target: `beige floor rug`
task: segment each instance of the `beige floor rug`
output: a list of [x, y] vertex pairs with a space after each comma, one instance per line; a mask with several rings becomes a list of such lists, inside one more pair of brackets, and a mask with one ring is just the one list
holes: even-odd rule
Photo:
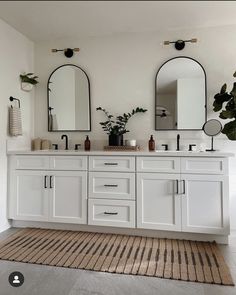
[[151, 276], [155, 277], [214, 284], [230, 285], [234, 285], [231, 275], [222, 255], [216, 243], [202, 242], [197, 242], [185, 240], [149, 238], [133, 236], [70, 231], [60, 230], [32, 229], [27, 228], [20, 230], [6, 239], [0, 242], [0, 259], [5, 260], [65, 267], [107, 272], [114, 273]]

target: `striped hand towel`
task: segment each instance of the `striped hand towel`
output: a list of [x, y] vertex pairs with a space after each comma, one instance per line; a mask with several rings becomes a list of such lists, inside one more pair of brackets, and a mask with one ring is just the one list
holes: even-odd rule
[[10, 107], [9, 110], [9, 132], [11, 136], [17, 136], [22, 135], [22, 128], [21, 113], [21, 109], [18, 107]]

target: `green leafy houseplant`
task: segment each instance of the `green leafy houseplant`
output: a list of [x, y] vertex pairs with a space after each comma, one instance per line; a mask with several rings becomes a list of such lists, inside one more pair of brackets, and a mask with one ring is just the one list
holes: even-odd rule
[[[220, 93], [218, 93], [214, 96], [214, 100], [215, 99], [213, 104], [214, 108], [213, 110], [216, 112], [221, 111], [219, 117], [222, 119], [232, 119], [231, 121], [225, 124], [222, 130], [222, 133], [226, 135], [230, 140], [236, 140], [236, 82], [234, 82], [231, 92], [226, 92], [227, 88], [227, 84], [224, 84], [221, 88]], [[234, 77], [236, 78], [236, 71], [233, 76]], [[225, 109], [223, 109], [224, 103], [226, 103], [225, 105]]]
[[[122, 145], [123, 143], [123, 134], [124, 134], [130, 131], [126, 129], [126, 126], [128, 122], [131, 117], [138, 113], [144, 113], [148, 110], [142, 108], [136, 107], [138, 108], [134, 109], [129, 113], [125, 113], [116, 117], [110, 114], [107, 110], [100, 107], [96, 108], [97, 111], [102, 111], [105, 115], [107, 118], [107, 120], [103, 122], [99, 122], [105, 132], [109, 135], [109, 145]], [[115, 140], [117, 136], [119, 139]]]
[[39, 83], [37, 80], [38, 76], [34, 76], [34, 74], [32, 73], [29, 73], [25, 74], [21, 74], [20, 76], [21, 82], [25, 83], [29, 83], [33, 85], [35, 85]]

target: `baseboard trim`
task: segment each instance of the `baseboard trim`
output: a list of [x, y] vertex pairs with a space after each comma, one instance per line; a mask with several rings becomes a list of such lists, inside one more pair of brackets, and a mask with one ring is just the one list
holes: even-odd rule
[[12, 227], [17, 227], [21, 228], [28, 227], [42, 228], [53, 229], [72, 230], [79, 231], [86, 231], [93, 232], [106, 233], [123, 234], [140, 236], [153, 237], [167, 238], [172, 239], [183, 239], [201, 241], [215, 241], [220, 244], [228, 244], [228, 236], [222, 235], [203, 234], [191, 233], [176, 232], [168, 231], [150, 230], [144, 229], [138, 229], [120, 228], [100, 226], [84, 225], [70, 224], [60, 223], [46, 222], [24, 221], [20, 221], [12, 220]]
[[12, 227], [12, 226], [9, 222], [9, 224], [4, 225], [0, 227], [0, 233], [1, 233]]

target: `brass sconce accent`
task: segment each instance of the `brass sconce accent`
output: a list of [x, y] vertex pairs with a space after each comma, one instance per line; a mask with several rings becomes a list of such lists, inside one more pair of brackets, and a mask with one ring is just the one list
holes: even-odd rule
[[75, 48], [71, 49], [72, 48], [67, 48], [65, 49], [52, 49], [51, 52], [56, 53], [60, 51], [63, 51], [65, 56], [68, 58], [71, 58], [74, 54], [74, 52], [79, 52], [80, 50], [79, 48]]
[[176, 41], [164, 41], [164, 43], [162, 44], [166, 45], [173, 44], [174, 42], [176, 50], [182, 50], [185, 46], [185, 44], [186, 42], [195, 43], [197, 42], [197, 38], [193, 38], [189, 40], [182, 40], [180, 39]]

